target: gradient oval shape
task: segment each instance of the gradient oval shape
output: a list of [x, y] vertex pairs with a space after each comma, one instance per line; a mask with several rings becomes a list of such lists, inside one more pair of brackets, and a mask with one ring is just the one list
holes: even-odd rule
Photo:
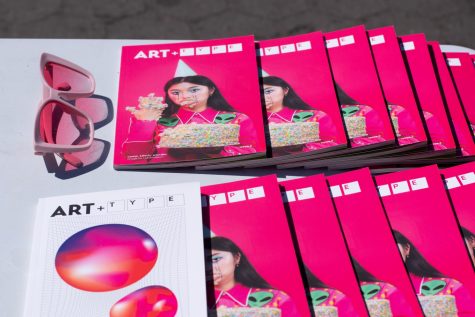
[[137, 290], [121, 299], [113, 305], [110, 311], [110, 317], [175, 317], [178, 307], [178, 302], [173, 292], [164, 286], [154, 285], [155, 286], [150, 286]]
[[58, 249], [55, 260], [56, 271], [63, 280], [71, 286], [85, 291], [96, 292], [102, 292], [116, 290], [128, 286], [144, 277], [154, 266], [158, 258], [158, 247], [152, 237], [144, 231], [133, 226], [120, 224], [108, 224], [87, 228], [78, 232], [66, 240]]

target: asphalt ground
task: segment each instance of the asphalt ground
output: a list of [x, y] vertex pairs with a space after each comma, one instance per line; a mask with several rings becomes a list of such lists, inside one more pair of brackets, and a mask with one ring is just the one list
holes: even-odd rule
[[475, 0], [405, 0], [393, 1], [371, 0], [338, 0], [328, 1], [296, 0], [217, 0], [105, 0], [99, 1], [81, 0], [40, 0], [34, 1], [18, 0], [10, 1], [0, 0], [0, 38], [107, 38], [139, 39], [204, 39], [253, 34], [259, 39], [266, 39], [303, 33], [317, 30], [330, 31], [361, 24], [371, 28], [394, 25], [398, 34], [425, 33], [428, 39], [438, 41], [443, 44], [451, 44], [475, 48]]

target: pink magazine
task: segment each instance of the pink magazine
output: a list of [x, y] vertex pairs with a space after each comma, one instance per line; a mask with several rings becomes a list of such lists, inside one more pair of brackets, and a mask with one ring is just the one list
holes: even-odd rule
[[430, 166], [379, 176], [376, 179], [381, 197], [400, 252], [405, 264], [424, 311], [431, 316], [475, 316], [475, 277], [473, 268], [443, 183], [437, 165]]
[[445, 57], [461, 101], [470, 125], [472, 133], [472, 143], [473, 141], [473, 136], [475, 133], [475, 95], [474, 91], [475, 87], [475, 68], [473, 65], [472, 59], [468, 53], [444, 53]]
[[371, 47], [379, 76], [384, 94], [387, 101], [394, 129], [400, 146], [405, 146], [413, 144], [418, 144], [423, 146], [427, 141], [427, 137], [424, 129], [424, 125], [414, 95], [401, 52], [394, 27], [390, 26], [368, 31]]
[[[398, 37], [402, 43], [403, 56], [405, 56], [418, 101], [422, 111], [430, 137], [432, 147], [434, 151], [448, 151], [455, 152], [456, 146], [447, 114], [434, 70], [424, 34], [412, 34]], [[431, 155], [438, 155], [432, 152]]]
[[122, 47], [114, 163], [115, 168], [142, 168], [190, 165], [196, 165], [199, 161], [208, 160], [215, 162], [223, 160], [242, 159], [265, 155], [266, 150], [253, 35], [233, 38], [169, 44], [126, 46]]
[[[267, 114], [273, 156], [291, 155], [313, 152], [330, 148], [346, 146], [347, 140], [329, 65], [322, 33], [318, 32], [283, 38], [266, 40], [257, 43], [264, 97]], [[302, 131], [295, 130], [285, 131], [289, 123], [305, 123], [309, 124], [314, 121], [317, 127], [316, 135], [308, 132], [301, 126]], [[302, 139], [309, 139], [307, 143], [301, 144]]]
[[329, 165], [336, 154], [343, 156], [358, 153], [363, 154], [373, 150], [373, 154], [379, 149], [395, 146], [396, 139], [393, 130], [387, 106], [384, 98], [364, 26], [358, 26], [326, 33], [324, 35], [331, 68], [344, 121], [351, 148], [342, 150], [337, 153], [326, 153], [318, 156], [319, 160], [309, 161], [300, 160], [294, 163], [281, 164], [278, 168], [290, 168], [302, 166], [308, 168], [325, 167]]
[[359, 286], [348, 251], [333, 204], [329, 190], [324, 175], [316, 175], [298, 179], [286, 181], [279, 183], [283, 194], [286, 208], [292, 218], [293, 228], [296, 235], [300, 252], [303, 262], [313, 308], [316, 316], [364, 317], [369, 316]]
[[202, 187], [202, 195], [206, 196], [207, 204], [203, 209], [204, 217], [204, 225], [210, 229], [210, 237], [205, 240], [205, 249], [211, 250], [211, 263], [207, 260], [209, 281], [213, 281], [214, 292], [209, 301], [210, 307], [218, 310], [218, 316], [257, 316], [310, 317], [310, 313], [305, 290], [292, 240], [291, 234], [276, 177], [272, 175], [263, 177], [223, 184]]
[[428, 42], [430, 50], [433, 55], [435, 67], [439, 78], [453, 125], [462, 156], [471, 156], [475, 155], [475, 144], [472, 132], [472, 127], [470, 126], [463, 108], [460, 102], [453, 80], [446, 61], [438, 43], [436, 42]]
[[381, 89], [364, 26], [357, 26], [351, 28], [330, 32], [324, 34], [330, 62], [345, 123], [352, 147], [370, 146], [375, 147], [390, 143], [394, 143], [395, 139], [390, 120], [387, 107]]
[[203, 166], [196, 168], [202, 170], [220, 168], [227, 168], [239, 166], [254, 167], [270, 165], [314, 156], [344, 148], [348, 146], [343, 120], [337, 98], [322, 33], [317, 32], [288, 37], [259, 41], [257, 45], [258, 65], [260, 71], [263, 100], [266, 111], [267, 131], [269, 135], [272, 158], [240, 162], [227, 163], [211, 166]]
[[343, 173], [327, 177], [340, 221], [360, 283], [370, 314], [373, 309], [375, 314], [385, 311], [384, 316], [404, 317], [413, 316], [424, 316], [396, 245], [393, 237], [369, 169], [365, 168], [351, 172]]
[[470, 255], [472, 262], [475, 268], [475, 216], [473, 204], [473, 197], [475, 193], [475, 162], [473, 162], [441, 170], [441, 174], [444, 176], [449, 195], [460, 224], [466, 245]]

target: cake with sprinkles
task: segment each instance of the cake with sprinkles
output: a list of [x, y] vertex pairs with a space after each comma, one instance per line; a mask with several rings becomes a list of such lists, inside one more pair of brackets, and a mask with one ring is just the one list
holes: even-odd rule
[[279, 147], [303, 144], [313, 142], [320, 142], [319, 133], [319, 122], [296, 122], [294, 123], [269, 123], [269, 130], [271, 139], [271, 143], [272, 147]]
[[395, 115], [391, 115], [391, 119], [392, 123], [393, 126], [397, 137], [400, 137], [401, 136], [399, 130], [399, 126], [398, 117]]
[[313, 308], [315, 315], [315, 317], [338, 317], [338, 311], [337, 307], [333, 306], [314, 306]]
[[388, 106], [390, 113], [391, 121], [397, 137], [399, 137], [401, 136], [399, 128], [399, 124], [398, 117], [399, 113], [400, 113], [405, 110], [402, 106], [394, 105], [390, 105]]
[[[151, 93], [146, 96], [140, 96], [138, 99], [138, 108], [141, 109], [154, 109], [162, 111], [169, 106], [167, 104], [162, 101], [164, 101], [163, 97], [157, 96], [156, 97], [154, 93]], [[135, 107], [126, 107], [126, 110], [129, 111], [133, 112], [137, 108]]]
[[370, 300], [366, 300], [366, 305], [368, 309], [369, 313], [371, 317], [392, 317], [393, 315], [390, 307], [390, 303], [389, 300], [385, 299], [368, 299]]
[[428, 296], [419, 296], [419, 301], [426, 317], [458, 317], [455, 299], [454, 295], [430, 295]]
[[217, 308], [217, 317], [282, 317], [280, 309], [276, 308], [269, 308], [263, 307], [257, 308], [238, 307], [234, 308]]
[[239, 144], [239, 134], [240, 126], [237, 124], [200, 124], [192, 123], [188, 124], [178, 125], [172, 128], [165, 129], [160, 135], [160, 139], [159, 146], [166, 148], [195, 148], [216, 147]]
[[358, 137], [363, 137], [367, 136], [366, 127], [366, 119], [359, 106], [353, 105], [342, 105], [343, 116], [348, 135], [350, 139]]

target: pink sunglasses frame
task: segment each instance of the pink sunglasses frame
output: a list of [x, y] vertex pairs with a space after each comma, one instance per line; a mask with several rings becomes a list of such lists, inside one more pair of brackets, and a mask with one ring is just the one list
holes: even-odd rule
[[[87, 150], [92, 144], [94, 136], [94, 126], [93, 121], [89, 115], [76, 107], [66, 100], [73, 100], [79, 98], [91, 96], [94, 92], [96, 84], [93, 75], [85, 69], [69, 61], [48, 53], [42, 53], [40, 61], [40, 69], [43, 87], [43, 97], [39, 104], [38, 110], [36, 115], [34, 133], [34, 150], [36, 155], [43, 155], [47, 153], [54, 153], [61, 154], [61, 157], [70, 163], [75, 166], [81, 166], [82, 162], [77, 158], [69, 153]], [[83, 116], [87, 119], [89, 127], [89, 134], [90, 138], [86, 144], [76, 145], [63, 145], [45, 142], [41, 135], [41, 115], [43, 108], [51, 102], [61, 104], [65, 111], [74, 114]], [[51, 87], [44, 77], [44, 69], [48, 62], [64, 66], [82, 74], [91, 82], [91, 87], [89, 91], [63, 91]]]

